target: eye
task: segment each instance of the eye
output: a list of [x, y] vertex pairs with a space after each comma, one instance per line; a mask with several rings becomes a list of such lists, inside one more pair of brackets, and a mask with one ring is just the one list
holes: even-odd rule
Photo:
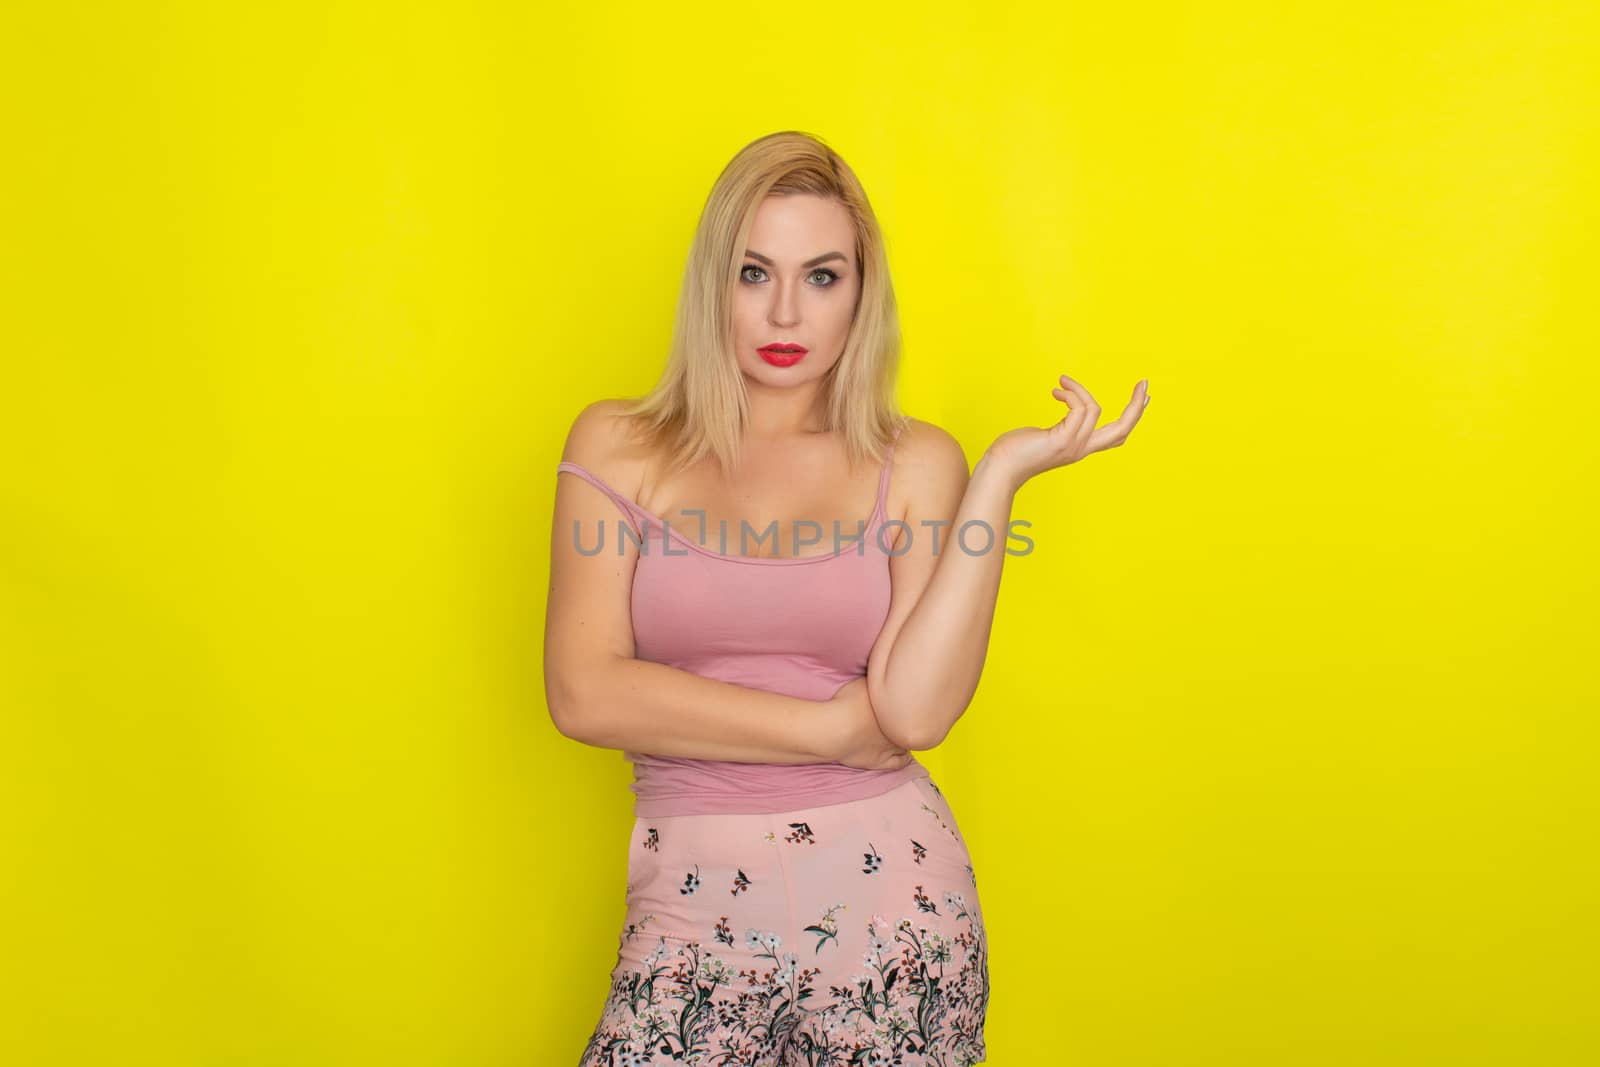
[[[818, 268], [808, 275], [814, 278], [820, 274], [828, 280], [816, 285], [820, 288], [830, 287], [839, 280], [839, 274], [827, 268]], [[750, 272], [754, 272], [765, 277], [766, 273], [762, 267], [754, 264], [746, 264], [741, 268], [740, 279], [749, 284], [759, 284], [759, 279], [753, 279], [748, 276]]]

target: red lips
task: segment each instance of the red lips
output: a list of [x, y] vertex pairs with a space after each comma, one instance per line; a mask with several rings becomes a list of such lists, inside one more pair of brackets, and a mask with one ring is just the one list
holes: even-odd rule
[[787, 343], [774, 343], [762, 347], [757, 350], [763, 360], [772, 365], [780, 367], [791, 366], [800, 361], [808, 351], [804, 346]]

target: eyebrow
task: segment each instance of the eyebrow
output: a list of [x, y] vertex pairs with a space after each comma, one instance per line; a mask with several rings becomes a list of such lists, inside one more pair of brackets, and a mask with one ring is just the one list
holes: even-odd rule
[[[822, 263], [835, 259], [845, 260], [846, 258], [843, 253], [836, 251], [831, 251], [803, 263], [802, 267], [808, 269]], [[755, 259], [768, 266], [775, 266], [774, 261], [758, 253], [747, 249], [745, 255]]]

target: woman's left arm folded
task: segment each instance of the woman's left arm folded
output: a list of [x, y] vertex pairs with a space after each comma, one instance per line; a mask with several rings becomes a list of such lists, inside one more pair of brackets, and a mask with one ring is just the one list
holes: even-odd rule
[[906, 527], [898, 529], [890, 563], [893, 591], [888, 616], [868, 659], [869, 697], [884, 736], [910, 750], [926, 750], [938, 746], [967, 708], [982, 674], [1007, 545], [1007, 530], [1017, 485], [984, 456], [969, 477], [965, 455], [957, 441], [939, 426], [918, 421], [901, 437], [895, 468], [907, 501]]

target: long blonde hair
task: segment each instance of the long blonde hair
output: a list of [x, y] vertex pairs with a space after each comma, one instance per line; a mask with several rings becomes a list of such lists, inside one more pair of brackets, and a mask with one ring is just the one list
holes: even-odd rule
[[721, 172], [706, 201], [688, 255], [669, 355], [663, 374], [651, 392], [625, 405], [626, 423], [663, 457], [668, 470], [681, 468], [711, 454], [727, 472], [738, 465], [740, 432], [748, 420], [748, 399], [732, 346], [732, 307], [739, 270], [758, 206], [769, 195], [813, 194], [839, 201], [852, 218], [862, 283], [843, 352], [822, 383], [827, 431], [840, 431], [850, 465], [866, 460], [881, 464], [886, 443], [905, 422], [894, 397], [901, 341], [898, 314], [881, 231], [863, 187], [843, 159], [818, 138], [796, 130], [765, 135], [742, 148]]

